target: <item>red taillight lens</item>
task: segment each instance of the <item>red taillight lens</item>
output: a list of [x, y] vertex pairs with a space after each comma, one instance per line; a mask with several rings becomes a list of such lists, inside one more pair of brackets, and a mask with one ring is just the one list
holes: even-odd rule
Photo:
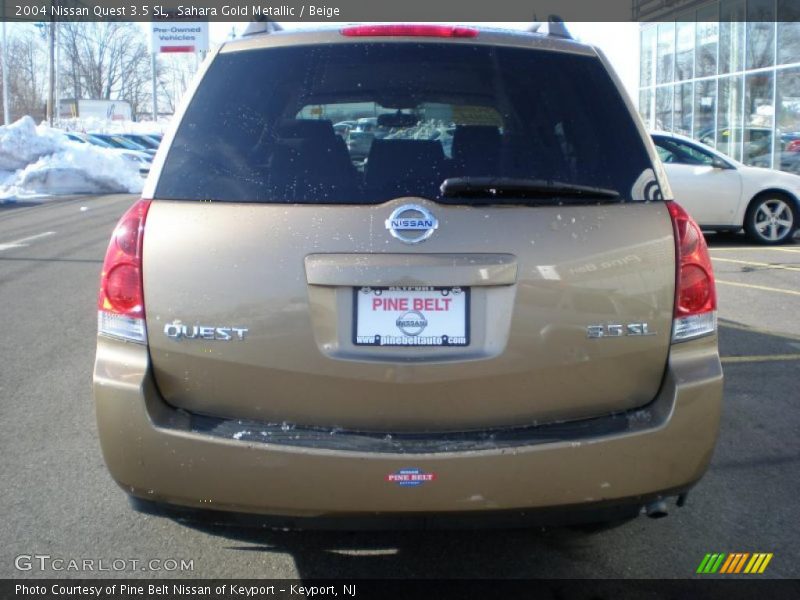
[[118, 224], [113, 234], [114, 241], [116, 241], [117, 247], [124, 253], [130, 256], [136, 255], [139, 241], [139, 229], [142, 219], [137, 215], [133, 215], [129, 217], [127, 213]]
[[792, 140], [787, 144], [786, 149], [787, 152], [800, 152], [800, 140]]
[[678, 311], [680, 315], [689, 315], [714, 309], [708, 306], [712, 300], [713, 290], [713, 279], [701, 268], [696, 265], [689, 264], [681, 267], [679, 286]]
[[674, 227], [676, 242], [676, 255], [677, 269], [673, 335], [673, 342], [707, 334], [716, 330], [715, 312], [717, 307], [717, 301], [712, 263], [705, 240], [699, 227], [696, 223], [680, 205], [673, 201], [667, 201], [667, 207]]
[[134, 341], [145, 341], [144, 326], [144, 305], [142, 275], [142, 255], [145, 220], [150, 206], [151, 200], [139, 200], [123, 215], [114, 231], [105, 256], [101, 277], [98, 299], [99, 321], [99, 332]]
[[115, 266], [106, 274], [104, 290], [107, 302], [104, 303], [103, 309], [110, 309], [119, 314], [130, 314], [135, 313], [140, 316], [143, 312], [140, 278], [140, 271], [136, 266], [129, 264], [120, 264]]
[[478, 30], [466, 27], [437, 25], [391, 24], [383, 25], [362, 25], [346, 27], [340, 30], [341, 35], [354, 37], [365, 36], [394, 36], [427, 37], [466, 38], [474, 38], [478, 36]]

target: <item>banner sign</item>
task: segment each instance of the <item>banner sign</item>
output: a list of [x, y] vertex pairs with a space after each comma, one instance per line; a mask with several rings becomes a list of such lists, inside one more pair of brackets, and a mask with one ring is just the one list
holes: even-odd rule
[[171, 22], [167, 21], [161, 22], [156, 21], [151, 24], [152, 37], [151, 48], [153, 53], [189, 53], [204, 52], [208, 50], [209, 42], [209, 28], [207, 22]]

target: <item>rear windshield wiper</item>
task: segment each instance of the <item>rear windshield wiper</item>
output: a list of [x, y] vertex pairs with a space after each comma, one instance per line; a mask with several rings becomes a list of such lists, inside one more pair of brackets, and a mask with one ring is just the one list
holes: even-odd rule
[[536, 179], [500, 177], [458, 177], [446, 179], [440, 186], [441, 198], [469, 198], [477, 200], [482, 204], [505, 203], [517, 203], [522, 199], [533, 199], [537, 201], [548, 201], [556, 202], [564, 200], [591, 201], [612, 201], [621, 199], [617, 191], [605, 188], [571, 184], [562, 182]]

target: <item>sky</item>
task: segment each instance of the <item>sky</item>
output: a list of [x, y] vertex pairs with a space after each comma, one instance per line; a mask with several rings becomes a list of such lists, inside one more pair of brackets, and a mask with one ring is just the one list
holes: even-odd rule
[[593, 23], [567, 23], [568, 28], [575, 38], [597, 46], [605, 53], [629, 93], [636, 104], [638, 97], [639, 73], [639, 32], [640, 26], [639, 22], [601, 23]]
[[[631, 96], [636, 103], [638, 96], [639, 62], [639, 47], [638, 40], [639, 24], [635, 22], [605, 22], [601, 23], [574, 22], [566, 24], [575, 39], [598, 46], [606, 55]], [[240, 34], [248, 23], [210, 23], [210, 40], [212, 44], [222, 43], [229, 36], [232, 28]], [[482, 25], [515, 29], [526, 29], [530, 23], [514, 23], [483, 23]], [[315, 23], [279, 23], [286, 29], [315, 26]], [[329, 22], [320, 25], [330, 26]]]

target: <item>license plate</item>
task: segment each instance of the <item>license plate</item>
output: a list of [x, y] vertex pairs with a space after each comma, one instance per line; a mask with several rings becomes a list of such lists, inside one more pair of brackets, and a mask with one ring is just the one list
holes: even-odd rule
[[376, 346], [465, 346], [469, 344], [469, 289], [456, 287], [364, 287], [354, 289], [354, 344]]

